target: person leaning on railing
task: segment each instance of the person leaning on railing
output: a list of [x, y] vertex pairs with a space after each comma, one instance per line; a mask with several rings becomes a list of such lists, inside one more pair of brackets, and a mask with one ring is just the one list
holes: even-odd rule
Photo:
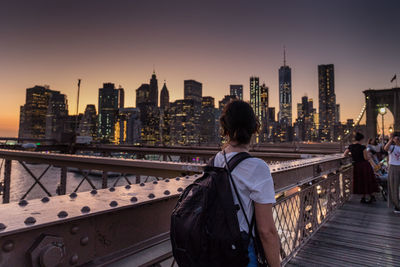
[[388, 142], [384, 148], [389, 154], [389, 169], [388, 182], [389, 200], [389, 204], [391, 204], [395, 207], [393, 213], [400, 214], [399, 185], [400, 187], [400, 139], [399, 134], [394, 134], [392, 133]]

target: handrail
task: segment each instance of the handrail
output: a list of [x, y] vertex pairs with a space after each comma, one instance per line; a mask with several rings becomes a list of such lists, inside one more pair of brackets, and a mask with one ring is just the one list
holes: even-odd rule
[[[8, 251], [0, 256], [0, 265], [6, 262], [12, 266], [28, 265], [34, 262], [51, 260], [52, 265], [63, 264], [89, 264], [94, 262], [107, 264], [125, 257], [138, 257], [138, 251], [146, 248], [151, 249], [154, 238], [168, 233], [170, 213], [183, 189], [194, 180], [197, 176], [187, 176], [147, 183], [130, 185], [81, 193], [0, 205], [0, 214], [8, 214], [0, 219], [0, 239], [3, 240], [2, 249]], [[291, 188], [296, 190], [279, 199], [274, 206], [274, 218], [281, 241], [281, 255], [284, 264], [295, 254], [331, 215], [351, 194], [352, 168], [341, 155], [323, 157], [301, 162], [295, 162], [271, 166], [275, 181], [288, 176], [287, 182], [292, 180], [290, 176], [294, 176], [297, 181], [309, 181], [298, 188], [294, 183]], [[167, 253], [160, 257], [160, 261], [165, 260]], [[310, 181], [308, 174], [314, 177]]]

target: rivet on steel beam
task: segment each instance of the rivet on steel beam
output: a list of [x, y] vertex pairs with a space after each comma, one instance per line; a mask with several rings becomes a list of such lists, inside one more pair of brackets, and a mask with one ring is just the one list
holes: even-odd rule
[[170, 195], [170, 191], [169, 190], [165, 190], [167, 191], [164, 191], [165, 196], [166, 195]]
[[151, 192], [148, 196], [150, 199], [154, 198], [156, 196], [152, 193]]
[[86, 246], [87, 245], [89, 241], [89, 237], [87, 236], [83, 237], [82, 237], [80, 241], [80, 243], [82, 246]]
[[75, 234], [79, 231], [79, 227], [77, 226], [73, 226], [70, 231], [72, 233], [70, 234]]
[[23, 199], [19, 201], [18, 205], [22, 207], [26, 206], [27, 204], [28, 206], [28, 201], [27, 201], [24, 199]]
[[89, 192], [93, 195], [96, 195], [97, 194], [97, 190], [95, 189], [94, 189]]
[[64, 218], [68, 216], [68, 213], [65, 211], [60, 211], [57, 216], [60, 218]]
[[2, 248], [4, 252], [9, 252], [13, 250], [14, 248], [14, 242], [10, 240], [10, 241], [5, 242]]
[[153, 181], [153, 184], [158, 184], [158, 182], [157, 181]]
[[126, 189], [130, 189], [131, 187], [129, 184], [125, 186]]
[[78, 263], [78, 259], [79, 259], [77, 254], [74, 254], [70, 259], [70, 264], [73, 265], [77, 264]]
[[41, 200], [41, 202], [46, 203], [50, 201], [51, 200], [47, 197], [43, 197]]
[[166, 182], [167, 182], [171, 181], [168, 179], [163, 180]]
[[90, 212], [90, 207], [86, 206], [82, 207], [81, 211], [82, 213], [86, 213]]
[[145, 183], [140, 183], [140, 186], [145, 186]]
[[0, 231], [4, 230], [5, 228], [6, 230], [6, 225], [2, 223], [0, 223]]
[[71, 197], [69, 198], [73, 198], [72, 199], [77, 197], [77, 193], [74, 192], [69, 195]]
[[35, 224], [36, 223], [36, 219], [33, 217], [29, 217], [23, 222], [27, 225]]
[[133, 197], [129, 200], [132, 202], [137, 202], [138, 198], [137, 200], [137, 197]]
[[195, 173], [194, 177], [198, 177], [197, 173], [196, 175]]
[[116, 207], [118, 205], [117, 201], [111, 201], [109, 205], [112, 207]]
[[180, 177], [176, 177], [175, 180], [179, 181], [180, 179]]
[[187, 179], [189, 179], [189, 176], [184, 177]]
[[109, 188], [110, 193], [111, 192], [114, 192], [116, 190], [114, 189], [116, 188], [113, 187]]
[[177, 190], [178, 192], [182, 192], [183, 190], [182, 186], [181, 188], [180, 186]]

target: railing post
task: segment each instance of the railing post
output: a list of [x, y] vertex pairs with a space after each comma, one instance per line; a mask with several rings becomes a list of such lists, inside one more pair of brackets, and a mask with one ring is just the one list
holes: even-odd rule
[[61, 167], [61, 171], [60, 184], [60, 188], [59, 195], [65, 195], [66, 193], [67, 177], [67, 168], [65, 167]]
[[5, 159], [4, 179], [4, 184], [3, 199], [3, 203], [9, 203], [10, 201], [10, 195], [11, 177], [11, 172], [12, 160]]
[[102, 189], [104, 189], [108, 187], [108, 178], [107, 171], [103, 171], [102, 176]]

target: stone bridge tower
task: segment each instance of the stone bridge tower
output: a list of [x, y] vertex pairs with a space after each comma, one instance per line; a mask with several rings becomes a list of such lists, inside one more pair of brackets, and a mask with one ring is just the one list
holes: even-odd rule
[[394, 117], [394, 132], [400, 132], [400, 88], [393, 88], [391, 89], [383, 89], [379, 90], [371, 89], [364, 91], [366, 104], [366, 123], [368, 138], [373, 137], [377, 135], [377, 117], [379, 113], [378, 111], [380, 107], [385, 107], [391, 111]]

